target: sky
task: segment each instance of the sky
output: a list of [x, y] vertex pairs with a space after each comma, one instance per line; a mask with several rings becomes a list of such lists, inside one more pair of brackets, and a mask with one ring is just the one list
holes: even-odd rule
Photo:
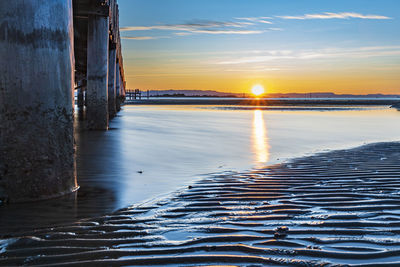
[[170, 89], [183, 90], [213, 90], [225, 92], [248, 93], [254, 84], [262, 84], [269, 93], [314, 92], [326, 92], [364, 94], [375, 93], [400, 94], [400, 0], [337, 0], [333, 1], [315, 0], [119, 0], [120, 24], [125, 73], [128, 89], [155, 90], [166, 90]]

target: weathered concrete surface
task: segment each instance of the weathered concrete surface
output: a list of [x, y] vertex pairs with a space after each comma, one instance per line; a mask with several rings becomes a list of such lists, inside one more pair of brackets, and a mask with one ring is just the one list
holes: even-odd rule
[[5, 202], [18, 202], [50, 198], [74, 191], [77, 187], [75, 171], [73, 128], [73, 93], [74, 77], [73, 73], [74, 65], [73, 43], [72, 0], [25, 0], [23, 1], [0, 1], [0, 56], [2, 64], [0, 64], [0, 198]]
[[84, 121], [85, 115], [84, 109], [85, 111], [85, 102], [84, 91], [86, 90], [86, 86], [85, 85], [81, 85], [81, 86], [78, 90], [77, 98], [78, 114], [78, 119], [82, 121], [83, 119]]
[[83, 109], [84, 105], [84, 90], [83, 88], [79, 88], [78, 90], [77, 101], [77, 105], [79, 109]]
[[108, 79], [108, 104], [109, 118], [114, 118], [117, 112], [116, 105], [116, 51], [116, 46], [117, 45], [113, 44], [110, 47], [109, 54], [109, 58]]
[[121, 90], [120, 88], [121, 99], [121, 103], [123, 103], [125, 99], [126, 90], [124, 89], [126, 89], [125, 86], [125, 82], [124, 82], [121, 74], [120, 80], [120, 84]]
[[93, 15], [89, 15], [88, 25], [87, 60], [87, 92], [86, 96], [87, 100], [87, 128], [94, 130], [103, 130], [108, 129], [108, 123], [109, 119], [108, 112], [108, 61], [109, 39], [108, 33], [109, 25], [109, 21], [108, 17], [104, 17]]
[[117, 111], [120, 111], [121, 109], [121, 88], [120, 71], [119, 62], [117, 62], [116, 65], [116, 107]]

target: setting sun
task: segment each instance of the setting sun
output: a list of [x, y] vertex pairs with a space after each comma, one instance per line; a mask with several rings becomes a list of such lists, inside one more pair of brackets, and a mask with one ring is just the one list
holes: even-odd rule
[[252, 94], [256, 95], [254, 96], [259, 96], [263, 94], [264, 94], [265, 91], [263, 86], [259, 84], [255, 85], [254, 85], [251, 90], [252, 92]]

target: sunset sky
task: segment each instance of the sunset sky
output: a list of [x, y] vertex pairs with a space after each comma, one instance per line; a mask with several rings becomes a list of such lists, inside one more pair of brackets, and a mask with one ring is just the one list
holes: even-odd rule
[[120, 12], [120, 22], [124, 59], [125, 72], [129, 89], [138, 88], [143, 90], [188, 89], [214, 90], [228, 92], [249, 92], [253, 84], [262, 84], [270, 93], [304, 92], [316, 92], [329, 91], [337, 93], [351, 93], [362, 94], [375, 93], [400, 94], [400, 0], [338, 0], [332, 1], [310, 0], [119, 0]]

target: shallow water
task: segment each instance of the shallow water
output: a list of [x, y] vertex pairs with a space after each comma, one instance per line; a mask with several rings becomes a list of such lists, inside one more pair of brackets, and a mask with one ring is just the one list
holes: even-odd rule
[[79, 266], [206, 266], [220, 266], [225, 263], [235, 266], [399, 266], [400, 262], [400, 185], [399, 178], [400, 142], [370, 144], [353, 149], [341, 150], [304, 157], [256, 171], [238, 173], [211, 175], [174, 195], [136, 207], [130, 207], [102, 217], [88, 219], [58, 227], [44, 228], [0, 242], [0, 265], [9, 266], [31, 265], [50, 266], [72, 265]]
[[[339, 111], [328, 108], [308, 111], [301, 107], [294, 107], [290, 110], [277, 109], [273, 110], [245, 110], [241, 107], [224, 110], [220, 107], [206, 106], [175, 106], [161, 107], [139, 106], [126, 106], [117, 127], [122, 131], [121, 150], [123, 158], [121, 166], [126, 178], [126, 186], [122, 191], [120, 196], [121, 206], [144, 200], [156, 195], [170, 192], [198, 178], [200, 174], [224, 171], [240, 171], [282, 162], [287, 159], [326, 150], [352, 147], [372, 142], [399, 140], [400, 134], [400, 113], [393, 109], [378, 107], [374, 108], [346, 107]], [[143, 171], [142, 175], [134, 172], [139, 170]]]
[[50, 224], [62, 223], [82, 218], [101, 215], [117, 209], [132, 205], [170, 193], [186, 186], [196, 180], [206, 177], [208, 173], [232, 171], [241, 171], [281, 162], [288, 159], [331, 149], [354, 147], [365, 143], [398, 140], [400, 136], [400, 114], [397, 110], [384, 107], [344, 107], [338, 110], [330, 108], [306, 110], [302, 107], [298, 108], [265, 110], [236, 108], [223, 109], [211, 106], [126, 106], [112, 122], [110, 131], [104, 132], [80, 132], [76, 133], [78, 182], [81, 187], [77, 194], [65, 198], [32, 204], [23, 204], [0, 208], [0, 224], [3, 234]]

